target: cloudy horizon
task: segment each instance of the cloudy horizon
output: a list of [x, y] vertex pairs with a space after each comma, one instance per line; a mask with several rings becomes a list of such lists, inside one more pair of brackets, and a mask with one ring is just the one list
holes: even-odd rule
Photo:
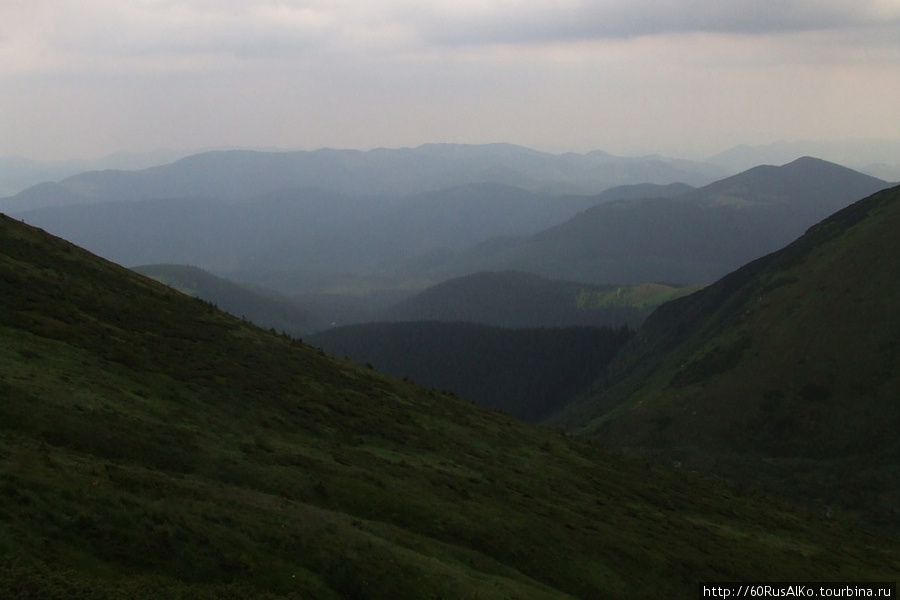
[[0, 155], [43, 159], [93, 158], [114, 153], [235, 146], [310, 149], [322, 147], [366, 148], [414, 146], [424, 143], [513, 143], [551, 152], [602, 150], [619, 154], [655, 153], [700, 158], [739, 144], [763, 144], [779, 140], [897, 138], [900, 126], [896, 104], [900, 83], [900, 3], [895, 0], [844, 1], [588, 0], [461, 0], [424, 4], [407, 0], [253, 0], [166, 0], [114, 1], [0, 0]]

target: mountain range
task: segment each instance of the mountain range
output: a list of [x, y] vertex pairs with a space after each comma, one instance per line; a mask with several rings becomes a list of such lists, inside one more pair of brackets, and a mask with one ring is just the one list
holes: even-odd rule
[[168, 164], [132, 171], [120, 170], [86, 171], [57, 182], [48, 182], [0, 201], [0, 210], [9, 213], [49, 206], [86, 203], [198, 197], [238, 201], [290, 189], [317, 188], [341, 195], [364, 196], [404, 196], [436, 191], [470, 183], [496, 183], [544, 193], [586, 195], [595, 194], [612, 187], [630, 184], [665, 184], [681, 182], [693, 185], [708, 183], [724, 175], [720, 167], [679, 159], [666, 159], [658, 156], [620, 157], [603, 152], [552, 154], [508, 144], [469, 145], [429, 144], [415, 148], [381, 149], [367, 151], [323, 149], [314, 151], [266, 152], [243, 150], [215, 151], [192, 155]]
[[7, 597], [74, 598], [384, 598], [463, 597], [543, 599], [688, 597], [697, 593], [697, 581], [774, 580], [887, 581], [900, 570], [895, 539], [772, 498], [742, 494], [719, 483], [617, 454], [326, 355], [295, 339], [264, 330], [6, 216], [0, 218], [0, 512], [0, 595]]
[[118, 153], [97, 159], [53, 160], [36, 160], [22, 157], [10, 156], [0, 157], [0, 197], [13, 196], [24, 190], [43, 183], [56, 182], [85, 172], [115, 169], [122, 170], [137, 170], [172, 162], [191, 153], [163, 150], [141, 153]]
[[[785, 164], [803, 156], [816, 156], [889, 181], [900, 181], [900, 165], [893, 157], [900, 156], [900, 142], [894, 140], [862, 139], [857, 140], [805, 141], [780, 141], [764, 145], [739, 145], [699, 161], [689, 161], [656, 156], [618, 157], [601, 152], [589, 153], [590, 158], [629, 165], [634, 178], [623, 183], [635, 183], [634, 179], [657, 182], [660, 178], [672, 181], [691, 181], [698, 185], [763, 164]], [[170, 163], [192, 155], [214, 153], [243, 152], [276, 154], [285, 150], [221, 148], [194, 152], [166, 150], [138, 153], [119, 153], [98, 159], [41, 161], [18, 157], [0, 157], [0, 197], [13, 195], [44, 182], [58, 182], [88, 171], [141, 170]], [[391, 150], [381, 149], [362, 159], [374, 163], [377, 155], [396, 155], [395, 162], [429, 151], [454, 150], [458, 153], [486, 147], [447, 145], [427, 145], [420, 148]], [[514, 164], [502, 164], [482, 172], [482, 181], [520, 181], [528, 179], [517, 172]], [[612, 177], [604, 180], [604, 187], [621, 183], [627, 172], [620, 168]], [[598, 189], [591, 183], [586, 191], [575, 180], [569, 192], [593, 192]], [[512, 150], [515, 146], [497, 144], [486, 148]], [[544, 156], [550, 161], [556, 160], [552, 154], [537, 152], [538, 157]], [[22, 205], [13, 210], [22, 210], [39, 207], [35, 205]], [[570, 153], [558, 161], [562, 163], [576, 155]], [[0, 209], [9, 212], [12, 208], [7, 206]], [[522, 148], [522, 154], [534, 151]], [[533, 168], [525, 168], [526, 175]]]
[[887, 187], [888, 183], [826, 161], [805, 157], [780, 167], [760, 166], [672, 198], [633, 199], [602, 203], [558, 225], [526, 237], [492, 240], [450, 258], [438, 270], [448, 276], [483, 270], [519, 270], [562, 279], [624, 284], [649, 282], [704, 283], [712, 281], [754, 259], [786, 245], [818, 221], [858, 199]]
[[[190, 264], [221, 274], [264, 271], [333, 274], [332, 282], [345, 272], [361, 276], [394, 272], [405, 262], [449, 250], [463, 248], [497, 235], [520, 235], [536, 232], [580, 212], [598, 201], [594, 196], [551, 196], [496, 184], [473, 184], [403, 198], [346, 196], [318, 189], [285, 190], [235, 204], [214, 198], [176, 198], [49, 207], [15, 215], [123, 265], [163, 263]], [[314, 290], [302, 287], [286, 291], [297, 292]]]
[[763, 145], [740, 145], [705, 159], [705, 161], [734, 172], [742, 171], [763, 164], [783, 164], [804, 156], [815, 156], [833, 162], [841, 164], [870, 175], [890, 181], [900, 181], [900, 141], [885, 139], [859, 139], [855, 140], [821, 140], [779, 141]]
[[[91, 196], [93, 202], [23, 211], [14, 215], [124, 265], [167, 263], [196, 265], [223, 277], [294, 294], [330, 295], [338, 305], [348, 305], [347, 313], [373, 314], [393, 302], [436, 283], [482, 271], [523, 271], [554, 279], [618, 285], [648, 283], [705, 284], [754, 259], [787, 244], [814, 223], [855, 200], [889, 185], [885, 182], [825, 161], [805, 157], [781, 167], [761, 166], [701, 187], [649, 184], [612, 188], [596, 195], [576, 195], [534, 191], [497, 183], [474, 183], [409, 195], [365, 196], [309, 187], [266, 192], [242, 201], [234, 201], [264, 179], [268, 188], [299, 181], [311, 186], [331, 171], [289, 170], [292, 155], [229, 153], [198, 156], [147, 171], [88, 174], [63, 190], [66, 198]], [[441, 147], [417, 149], [422, 161], [446, 159], [442, 173], [450, 173], [458, 164], [487, 164], [487, 157], [544, 158], [516, 147]], [[367, 175], [358, 162], [373, 156], [350, 154], [341, 171], [344, 181]], [[143, 193], [224, 193], [225, 184], [231, 191], [221, 198], [186, 197], [139, 200]], [[577, 155], [566, 159], [581, 165], [587, 158]], [[552, 177], [535, 167], [532, 176]], [[338, 155], [324, 152], [320, 160]], [[373, 305], [363, 306], [371, 294]]]

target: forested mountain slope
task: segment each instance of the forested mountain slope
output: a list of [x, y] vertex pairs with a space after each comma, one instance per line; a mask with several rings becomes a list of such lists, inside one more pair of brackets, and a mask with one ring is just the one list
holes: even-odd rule
[[368, 364], [384, 373], [411, 380], [426, 386], [447, 391], [485, 407], [500, 410], [518, 418], [536, 422], [557, 410], [597, 379], [604, 367], [631, 335], [629, 328], [561, 327], [519, 328], [515, 329], [464, 322], [403, 322], [399, 323], [368, 323], [335, 328], [316, 333], [308, 337], [309, 342], [339, 356], [345, 356], [361, 364]]
[[794, 243], [740, 269], [695, 294], [659, 307], [609, 368], [600, 387], [557, 419], [590, 437], [617, 448], [625, 447], [734, 480], [852, 510], [870, 519], [900, 528], [900, 444], [895, 432], [900, 430], [900, 283], [900, 188], [891, 188], [854, 204], [812, 228]]
[[61, 598], [410, 598], [648, 598], [693, 596], [698, 580], [889, 580], [900, 570], [895, 541], [767, 498], [742, 496], [711, 482], [613, 455], [560, 435], [328, 356], [295, 340], [272, 334], [12, 219], [0, 219], [0, 597]]

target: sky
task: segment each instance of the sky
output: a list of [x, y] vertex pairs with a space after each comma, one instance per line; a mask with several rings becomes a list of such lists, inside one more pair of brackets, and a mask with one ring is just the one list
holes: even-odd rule
[[0, 0], [0, 155], [45, 159], [98, 158], [112, 153], [235, 147], [295, 149], [403, 147], [435, 142], [472, 143], [509, 142], [551, 152], [603, 150], [622, 155], [653, 153], [697, 159], [739, 144], [763, 144], [778, 140], [900, 138], [900, 0], [320, 0]]

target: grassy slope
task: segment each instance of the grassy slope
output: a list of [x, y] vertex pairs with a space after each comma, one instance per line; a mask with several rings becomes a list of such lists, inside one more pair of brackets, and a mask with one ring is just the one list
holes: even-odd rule
[[697, 580], [887, 580], [900, 570], [895, 542], [761, 497], [743, 497], [699, 479], [613, 456], [598, 449], [328, 357], [301, 343], [263, 331], [154, 282], [5, 217], [0, 221], [0, 596], [24, 598], [233, 598], [274, 596], [312, 598], [632, 598], [694, 595]]
[[582, 290], [576, 298], [576, 305], [583, 310], [600, 310], [614, 308], [630, 308], [649, 311], [665, 302], [687, 295], [704, 287], [700, 285], [682, 286], [676, 286], [659, 283], [645, 283], [629, 286], [616, 286], [612, 289], [603, 291]]
[[162, 282], [184, 293], [212, 302], [219, 308], [233, 315], [245, 318], [265, 328], [270, 328], [298, 337], [323, 326], [316, 316], [301, 308], [300, 304], [272, 290], [252, 287], [218, 277], [198, 267], [184, 265], [164, 264], [133, 266], [132, 270]]
[[900, 316], [897, 311], [900, 295], [897, 260], [900, 255], [900, 188], [893, 188], [850, 207], [814, 228], [792, 246], [750, 265], [693, 296], [664, 306], [652, 316], [610, 376], [618, 383], [570, 410], [565, 420], [609, 445], [630, 447], [733, 479], [851, 509], [882, 523], [900, 528], [900, 449], [895, 432], [900, 430]]

